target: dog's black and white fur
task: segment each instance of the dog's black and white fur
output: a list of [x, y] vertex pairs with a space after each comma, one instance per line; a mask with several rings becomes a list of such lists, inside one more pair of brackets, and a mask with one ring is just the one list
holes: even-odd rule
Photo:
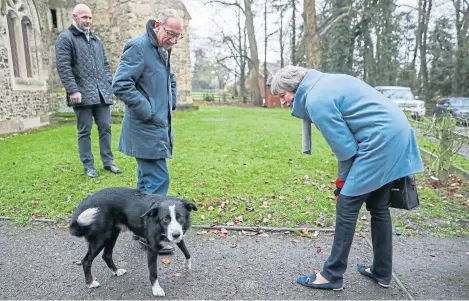
[[82, 200], [75, 210], [68, 229], [72, 235], [85, 238], [89, 246], [88, 251], [82, 261], [86, 284], [91, 288], [101, 285], [92, 277], [91, 268], [94, 258], [104, 249], [102, 257], [114, 275], [120, 276], [126, 273], [126, 270], [117, 268], [112, 259], [112, 252], [120, 232], [126, 229], [130, 230], [135, 234], [145, 238], [148, 243], [147, 254], [148, 266], [153, 295], [158, 296], [165, 296], [164, 290], [160, 287], [157, 277], [157, 257], [158, 251], [164, 243], [175, 243], [185, 255], [185, 267], [190, 270], [191, 266], [190, 255], [185, 245], [183, 238], [191, 223], [191, 211], [198, 208], [193, 204], [175, 197], [153, 195], [141, 190], [124, 188], [108, 188], [97, 192]]

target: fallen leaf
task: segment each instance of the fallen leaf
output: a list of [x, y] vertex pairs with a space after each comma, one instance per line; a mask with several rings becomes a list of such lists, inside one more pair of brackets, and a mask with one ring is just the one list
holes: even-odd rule
[[366, 215], [364, 215], [359, 219], [363, 220], [367, 220], [368, 219]]
[[254, 236], [258, 234], [258, 232], [254, 232], [250, 231], [249, 232], [245, 232], [244, 235], [247, 236]]
[[227, 222], [226, 225], [229, 226], [233, 226], [236, 224], [233, 222]]
[[210, 211], [213, 211], [214, 209], [214, 207], [213, 206], [209, 206], [207, 209]]
[[321, 253], [322, 251], [321, 247], [316, 247], [316, 251], [317, 253]]
[[243, 216], [240, 216], [236, 217], [236, 222], [238, 222], [239, 223], [244, 221], [244, 220]]
[[308, 229], [309, 228], [303, 228], [299, 231], [303, 234], [307, 234], [309, 232]]
[[163, 264], [170, 264], [170, 259], [168, 258], [164, 258], [160, 260]]
[[38, 206], [38, 201], [37, 200], [33, 200], [31, 201], [32, 205], [36, 206], [37, 204]]
[[270, 236], [266, 233], [262, 233], [258, 234], [258, 237], [268, 237]]
[[266, 201], [264, 201], [262, 205], [261, 204], [260, 208], [268, 208], [269, 207], [269, 203]]
[[305, 212], [304, 214], [310, 216], [308, 215], [312, 215], [312, 212]]
[[195, 233], [199, 235], [206, 234], [209, 232], [205, 230], [202, 230]]
[[98, 180], [94, 183], [99, 184], [102, 182], [99, 180]]
[[33, 218], [35, 221], [38, 217], [38, 214], [33, 214]]
[[290, 204], [292, 206], [296, 206], [296, 201], [291, 201]]
[[220, 231], [222, 234], [228, 234], [228, 232], [225, 228], [221, 228]]

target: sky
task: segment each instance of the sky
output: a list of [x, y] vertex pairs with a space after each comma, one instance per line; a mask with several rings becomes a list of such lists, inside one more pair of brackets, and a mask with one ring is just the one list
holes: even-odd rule
[[[216, 35], [220, 32], [229, 32], [236, 29], [236, 18], [233, 7], [225, 7], [220, 4], [205, 4], [210, 0], [182, 0], [191, 16], [189, 27], [191, 38], [191, 50], [192, 52], [201, 47], [208, 49], [213, 52], [220, 51], [210, 43], [208, 37]], [[264, 59], [264, 30], [263, 13], [255, 18], [255, 25], [259, 56], [261, 63]], [[274, 36], [269, 39], [270, 45], [267, 56], [269, 62], [275, 62], [281, 58], [278, 49], [278, 37]], [[446, 12], [452, 8], [450, 0], [440, 0], [445, 4], [436, 6], [432, 14], [436, 15], [441, 14]], [[398, 0], [396, 4], [401, 5], [403, 10], [408, 6], [417, 7], [418, 0]], [[271, 21], [267, 24], [269, 33], [275, 30], [275, 26], [276, 18], [270, 17]], [[263, 12], [262, 1], [256, 1], [262, 6], [253, 8], [254, 11]], [[319, 11], [323, 0], [316, 0], [317, 11]], [[298, 23], [302, 21], [301, 15], [297, 14]], [[222, 0], [226, 2], [234, 2], [234, 0]], [[303, 11], [300, 6], [299, 11]]]

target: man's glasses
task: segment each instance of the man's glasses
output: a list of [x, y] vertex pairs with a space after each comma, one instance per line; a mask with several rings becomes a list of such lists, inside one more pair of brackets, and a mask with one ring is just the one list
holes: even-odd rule
[[162, 27], [165, 31], [167, 35], [171, 38], [176, 38], [176, 40], [181, 40], [183, 38], [183, 34], [177, 34], [173, 32], [168, 30], [162, 25]]

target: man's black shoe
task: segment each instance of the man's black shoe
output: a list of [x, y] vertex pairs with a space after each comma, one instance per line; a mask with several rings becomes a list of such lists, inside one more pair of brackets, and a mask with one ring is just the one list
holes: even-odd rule
[[93, 178], [95, 178], [99, 176], [97, 172], [94, 168], [84, 168], [85, 173], [88, 177]]
[[121, 174], [122, 172], [123, 171], [119, 169], [119, 168], [114, 165], [110, 165], [108, 166], [104, 166], [104, 170], [105, 169], [115, 174]]

